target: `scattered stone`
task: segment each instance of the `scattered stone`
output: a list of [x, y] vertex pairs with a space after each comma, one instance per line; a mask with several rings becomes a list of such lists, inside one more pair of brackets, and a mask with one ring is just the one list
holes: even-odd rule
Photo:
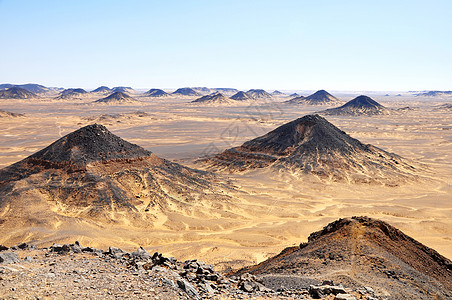
[[0, 263], [7, 264], [16, 263], [20, 262], [19, 258], [17, 254], [12, 252], [2, 252], [4, 253], [0, 253]]
[[178, 280], [177, 283], [179, 287], [180, 288], [187, 293], [190, 297], [194, 297], [196, 299], [201, 299], [200, 295], [199, 294], [195, 288], [189, 283], [186, 280], [182, 279], [183, 280]]
[[132, 258], [137, 259], [150, 259], [151, 257], [151, 256], [144, 248], [140, 247], [137, 250], [131, 253]]
[[337, 300], [356, 300], [356, 299], [353, 295], [349, 294], [337, 294], [334, 299]]

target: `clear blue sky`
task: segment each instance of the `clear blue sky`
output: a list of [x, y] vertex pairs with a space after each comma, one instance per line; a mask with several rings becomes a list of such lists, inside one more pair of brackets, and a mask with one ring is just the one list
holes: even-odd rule
[[0, 27], [2, 31], [0, 47], [0, 83], [22, 83], [35, 82], [50, 86], [94, 88], [100, 85], [112, 86], [125, 85], [137, 88], [194, 86], [279, 89], [378, 90], [423, 90], [427, 89], [452, 90], [452, 0], [374, 0], [332, 1], [324, 0], [264, 1], [231, 0], [139, 1], [100, 1], [0, 0]]

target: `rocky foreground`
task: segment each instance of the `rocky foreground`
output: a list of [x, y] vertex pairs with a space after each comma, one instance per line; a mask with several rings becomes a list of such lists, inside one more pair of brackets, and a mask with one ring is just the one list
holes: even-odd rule
[[150, 254], [142, 248], [130, 253], [111, 246], [107, 251], [82, 246], [76, 241], [74, 244], [56, 245], [40, 249], [24, 243], [10, 248], [0, 245], [0, 299], [123, 299], [127, 298], [138, 299], [263, 299], [267, 298], [290, 299], [387, 299], [376, 295], [371, 287], [364, 287], [349, 289], [330, 281], [318, 282], [314, 280], [289, 288], [280, 287], [276, 290], [266, 287], [260, 277], [246, 273], [239, 276], [229, 276], [216, 272], [213, 266], [196, 260], [190, 260], [183, 262], [171, 257], [165, 257], [159, 253]]

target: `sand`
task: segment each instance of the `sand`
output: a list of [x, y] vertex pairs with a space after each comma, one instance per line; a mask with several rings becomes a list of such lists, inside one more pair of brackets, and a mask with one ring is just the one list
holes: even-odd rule
[[[399, 115], [360, 117], [329, 116], [325, 118], [353, 137], [413, 160], [425, 166], [419, 180], [396, 187], [386, 187], [378, 185], [352, 185], [345, 183], [322, 182], [313, 177], [271, 173], [267, 170], [256, 170], [242, 174], [223, 174], [224, 181], [230, 179], [238, 190], [230, 194], [234, 200], [227, 213], [220, 215], [201, 208], [202, 214], [179, 212], [160, 216], [152, 228], [132, 228], [126, 225], [101, 227], [88, 222], [72, 220], [66, 224], [50, 224], [41, 228], [0, 229], [0, 242], [24, 239], [39, 241], [40, 245], [47, 245], [56, 240], [70, 242], [79, 239], [82, 244], [103, 247], [114, 244], [131, 250], [140, 244], [150, 251], [156, 250], [180, 259], [199, 258], [217, 265], [220, 269], [259, 262], [287, 247], [306, 241], [308, 235], [335, 219], [357, 215], [365, 215], [386, 221], [448, 258], [452, 257], [452, 113], [433, 110], [434, 105], [452, 102], [452, 98], [425, 98], [406, 95], [401, 97], [387, 97], [372, 95], [373, 99], [390, 108], [409, 106], [417, 108]], [[94, 122], [99, 122], [120, 137], [154, 152], [158, 156], [196, 168], [204, 167], [195, 163], [196, 159], [207, 154], [214, 154], [265, 133], [287, 122], [326, 107], [288, 105], [280, 103], [287, 98], [261, 101], [256, 105], [239, 105], [214, 107], [189, 104], [194, 99], [177, 97], [149, 98], [135, 96], [141, 103], [111, 106], [88, 104], [98, 98], [92, 96], [82, 100], [56, 100], [49, 98], [26, 100], [0, 101], [0, 109], [26, 114], [26, 118], [0, 118], [0, 167], [5, 167], [43, 148], [67, 133]], [[114, 116], [100, 118], [105, 113]], [[338, 95], [343, 101], [351, 99]], [[137, 111], [148, 113], [140, 116]]]

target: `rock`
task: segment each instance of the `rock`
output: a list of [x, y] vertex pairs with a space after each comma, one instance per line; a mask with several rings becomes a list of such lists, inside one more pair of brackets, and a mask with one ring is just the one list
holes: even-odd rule
[[339, 294], [345, 294], [347, 293], [344, 288], [343, 286], [339, 285], [340, 286], [325, 285], [319, 286], [311, 285], [309, 288], [309, 294], [314, 298], [318, 299], [330, 294], [338, 295]]
[[109, 249], [107, 253], [107, 254], [114, 255], [118, 254], [122, 255], [127, 253], [127, 252], [119, 248], [113, 247], [109, 247]]
[[0, 253], [0, 263], [8, 264], [20, 262], [20, 261], [17, 254], [12, 252], [2, 252], [4, 253]]
[[23, 261], [28, 262], [32, 261], [32, 258], [30, 256], [26, 256], [23, 260]]
[[337, 294], [334, 299], [337, 300], [356, 300], [356, 299], [353, 295], [349, 294]]
[[132, 258], [137, 259], [150, 259], [151, 257], [151, 256], [144, 248], [140, 247], [137, 250], [131, 253]]
[[22, 243], [17, 246], [18, 248], [23, 250], [28, 248], [28, 245], [26, 243]]
[[190, 283], [183, 279], [180, 280], [177, 280], [177, 283], [179, 287], [180, 288], [187, 293], [187, 295], [196, 299], [202, 299], [197, 291]]
[[254, 288], [253, 284], [251, 282], [247, 281], [243, 281], [240, 285], [240, 289], [244, 291], [249, 293], [253, 292]]
[[3, 245], [0, 245], [0, 251], [4, 251], [9, 249], [9, 248]]

